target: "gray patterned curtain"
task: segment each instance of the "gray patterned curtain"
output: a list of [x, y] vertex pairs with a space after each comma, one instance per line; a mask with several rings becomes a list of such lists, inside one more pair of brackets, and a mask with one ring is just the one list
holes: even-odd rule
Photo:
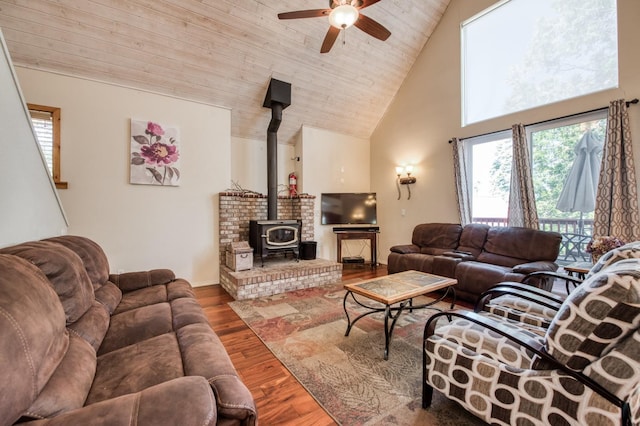
[[466, 162], [466, 157], [463, 142], [458, 140], [457, 138], [454, 138], [450, 141], [453, 149], [454, 174], [456, 189], [456, 195], [458, 206], [459, 220], [463, 226], [472, 222], [471, 207], [468, 185]]
[[533, 187], [533, 183], [531, 171], [531, 163], [524, 125], [518, 124], [512, 126], [512, 138], [513, 154], [509, 200], [508, 225], [535, 229], [539, 228], [538, 218]]
[[637, 188], [633, 155], [631, 134], [627, 109], [624, 99], [611, 102], [608, 111], [607, 130], [597, 191], [594, 215], [593, 236], [615, 236], [627, 242], [635, 241], [640, 239], [640, 225]]

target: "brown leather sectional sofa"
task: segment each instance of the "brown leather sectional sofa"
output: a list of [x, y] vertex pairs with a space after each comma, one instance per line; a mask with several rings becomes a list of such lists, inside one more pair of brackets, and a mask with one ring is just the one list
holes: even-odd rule
[[[521, 281], [527, 274], [537, 271], [555, 271], [559, 267], [555, 262], [559, 253], [561, 238], [559, 233], [512, 227], [491, 227], [481, 224], [470, 224], [463, 227], [459, 224], [431, 223], [418, 225], [414, 228], [411, 244], [392, 246], [388, 259], [388, 273], [394, 273], [412, 269], [458, 279], [456, 294], [461, 299], [474, 302], [480, 294], [495, 284], [505, 281]], [[553, 282], [546, 280], [532, 280], [541, 288], [550, 289]]]
[[64, 236], [45, 240], [25, 243], [0, 250], [0, 406], [0, 425], [22, 424], [32, 425], [254, 425], [257, 421], [253, 397], [238, 376], [223, 345], [211, 328], [187, 281], [176, 278], [170, 270], [162, 270], [110, 275], [106, 255], [95, 242], [82, 237]]

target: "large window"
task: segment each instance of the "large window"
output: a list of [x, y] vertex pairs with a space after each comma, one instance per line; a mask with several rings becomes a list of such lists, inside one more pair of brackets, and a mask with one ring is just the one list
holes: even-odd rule
[[463, 23], [461, 29], [462, 55], [462, 124], [465, 125], [523, 110], [607, 89], [618, 87], [617, 19], [616, 0], [505, 0]]
[[60, 159], [60, 108], [33, 104], [28, 104], [28, 108], [38, 141], [45, 158], [49, 172], [51, 175], [57, 188], [67, 188], [68, 184], [61, 180]]
[[[564, 241], [560, 257], [570, 261], [589, 259], [584, 249], [591, 236], [596, 192], [606, 130], [606, 109], [551, 121], [526, 127], [527, 139], [531, 149], [532, 171], [537, 210], [541, 229], [562, 233]], [[507, 130], [464, 140], [467, 149], [473, 221], [494, 226], [506, 226], [507, 222], [512, 160], [511, 130]]]
[[[606, 129], [606, 111], [527, 127], [527, 137], [532, 149], [532, 174], [536, 199], [536, 206], [539, 218], [557, 222], [557, 229], [569, 231], [590, 236], [596, 193]], [[549, 222], [546, 227], [551, 230], [554, 226]], [[576, 224], [567, 228], [563, 223]]]

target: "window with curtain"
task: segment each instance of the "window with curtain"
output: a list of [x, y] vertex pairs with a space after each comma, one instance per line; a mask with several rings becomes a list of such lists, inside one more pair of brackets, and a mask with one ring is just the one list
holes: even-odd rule
[[[525, 127], [531, 152], [532, 172], [540, 229], [562, 233], [564, 240], [560, 255], [568, 261], [578, 261], [590, 259], [584, 249], [592, 234], [593, 215], [598, 178], [606, 129], [606, 109], [567, 118], [563, 118]], [[497, 226], [507, 226], [507, 220], [512, 154], [511, 130], [464, 139], [468, 162], [468, 175], [471, 198], [472, 221]]]
[[527, 127], [527, 139], [531, 145], [532, 155], [532, 173], [536, 198], [536, 205], [541, 222], [541, 229], [583, 235], [587, 237], [591, 236], [596, 193], [606, 129], [606, 110]]
[[67, 188], [68, 184], [61, 180], [60, 159], [60, 108], [33, 104], [28, 104], [28, 108], [33, 126], [41, 149], [43, 153], [47, 166], [57, 188]]
[[469, 124], [607, 89], [618, 87], [617, 10], [616, 0], [504, 0], [464, 22], [461, 27], [462, 70], [462, 126]]

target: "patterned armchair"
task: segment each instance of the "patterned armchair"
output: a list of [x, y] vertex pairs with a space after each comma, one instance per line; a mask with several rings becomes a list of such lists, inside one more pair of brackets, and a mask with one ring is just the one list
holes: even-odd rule
[[[473, 414], [489, 423], [502, 425], [525, 424], [623, 425], [640, 423], [640, 259], [620, 260], [591, 275], [562, 302], [547, 328], [539, 329], [486, 312], [449, 311], [433, 315], [426, 324], [424, 337], [423, 408], [429, 407], [434, 389], [456, 401]], [[435, 327], [443, 316], [451, 318], [451, 322]]]
[[[486, 311], [498, 316], [542, 328], [547, 329], [565, 298], [561, 295], [519, 283], [511, 282], [505, 282], [497, 285], [483, 293], [479, 298], [474, 308], [475, 312]], [[636, 241], [610, 251], [601, 257], [597, 263], [592, 267], [586, 277], [587, 278], [606, 268], [622, 260], [640, 258], [640, 241]], [[553, 272], [534, 272], [526, 277], [523, 281], [525, 284], [530, 277], [542, 275], [559, 279], [579, 285], [582, 281], [577, 278]]]

